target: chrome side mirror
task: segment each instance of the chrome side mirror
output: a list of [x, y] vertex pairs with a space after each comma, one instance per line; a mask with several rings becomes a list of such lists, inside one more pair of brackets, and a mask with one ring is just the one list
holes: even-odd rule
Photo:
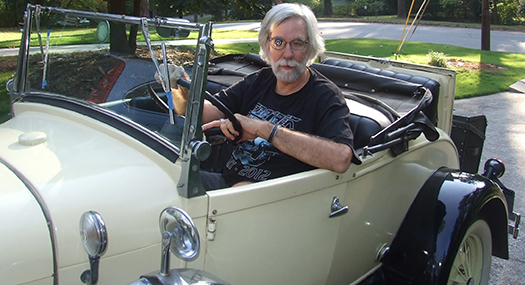
[[159, 224], [162, 237], [162, 248], [161, 267], [160, 271], [141, 276], [142, 277], [129, 285], [176, 285], [180, 284], [197, 285], [225, 285], [229, 284], [209, 273], [201, 270], [188, 268], [174, 269], [170, 270], [170, 251], [179, 258], [185, 261], [190, 261], [194, 260], [198, 257], [200, 248], [200, 241], [198, 231], [189, 215], [181, 209], [173, 206], [164, 209], [161, 213], [159, 220]]
[[79, 226], [80, 230], [80, 234], [84, 248], [89, 257], [90, 265], [90, 269], [83, 272], [80, 279], [84, 284], [95, 285], [98, 281], [100, 257], [104, 255], [107, 249], [108, 241], [106, 226], [101, 216], [96, 211], [89, 211], [84, 213], [81, 217]]
[[186, 212], [176, 207], [168, 207], [163, 210], [159, 218], [159, 225], [162, 236], [162, 251], [161, 268], [160, 273], [163, 275], [169, 275], [170, 269], [170, 251], [179, 258], [185, 261], [190, 261], [194, 260], [198, 257], [200, 248], [200, 241], [198, 232], [192, 220]]

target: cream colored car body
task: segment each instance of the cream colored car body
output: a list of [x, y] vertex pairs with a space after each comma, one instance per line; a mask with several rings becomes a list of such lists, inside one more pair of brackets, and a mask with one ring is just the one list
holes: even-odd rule
[[[365, 158], [361, 166], [352, 165], [346, 173], [340, 174], [324, 170], [316, 170], [242, 187], [208, 192], [205, 196], [188, 199], [178, 196], [176, 189], [180, 166], [172, 163], [125, 134], [83, 116], [57, 108], [31, 103], [15, 103], [15, 117], [0, 127], [1, 158], [23, 175], [24, 181], [36, 189], [52, 215], [52, 225], [58, 248], [58, 276], [61, 284], [73, 284], [89, 265], [78, 234], [78, 220], [84, 211], [96, 209], [105, 220], [110, 240], [108, 250], [101, 263], [99, 284], [129, 283], [140, 275], [158, 269], [160, 248], [157, 222], [159, 213], [167, 205], [176, 205], [189, 213], [198, 227], [203, 245], [201, 256], [187, 266], [208, 271], [233, 284], [263, 284], [284, 282], [298, 284], [336, 284], [343, 280], [356, 279], [379, 264], [376, 257], [381, 247], [391, 241], [418, 189], [411, 193], [395, 191], [407, 185], [422, 185], [438, 164], [454, 167], [458, 164], [453, 145], [446, 134], [430, 148], [427, 139], [421, 138], [411, 143], [411, 151], [394, 158], [387, 151]], [[23, 208], [16, 204], [1, 208], [2, 216], [13, 223], [12, 227], [2, 226], [2, 251], [6, 256], [17, 257], [13, 264], [3, 264], [0, 279], [19, 283], [52, 284], [52, 252], [49, 234], [39, 206], [24, 186], [4, 167], [1, 175], [15, 185], [16, 201], [26, 200]], [[47, 135], [47, 141], [33, 146], [24, 146], [17, 141], [21, 134], [40, 131]], [[339, 196], [342, 204], [350, 206], [349, 212], [341, 217], [329, 218], [331, 199]], [[208, 219], [216, 220], [216, 232], [212, 241], [207, 241]], [[358, 263], [349, 258], [361, 255]], [[9, 194], [1, 200], [8, 201]], [[175, 263], [174, 267], [185, 266]], [[298, 275], [289, 272], [303, 272]]]

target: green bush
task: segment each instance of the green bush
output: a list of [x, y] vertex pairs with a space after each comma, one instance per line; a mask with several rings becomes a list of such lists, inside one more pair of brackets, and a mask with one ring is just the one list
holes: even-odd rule
[[509, 25], [510, 24], [516, 24], [520, 22], [520, 6], [518, 2], [514, 0], [504, 0], [506, 1], [496, 4], [497, 8], [499, 20], [500, 23], [503, 24]]
[[312, 0], [286, 0], [281, 2], [292, 3], [300, 3], [305, 5], [311, 8], [314, 13], [317, 17], [320, 17], [323, 13], [323, 8], [322, 1]]
[[349, 2], [348, 4], [334, 5], [333, 8], [334, 15], [339, 16], [352, 16], [355, 14], [354, 11], [353, 7]]
[[448, 67], [447, 62], [445, 56], [445, 54], [441, 52], [437, 52], [431, 51], [427, 54], [427, 57], [429, 60], [428, 64], [432, 66], [441, 67]]

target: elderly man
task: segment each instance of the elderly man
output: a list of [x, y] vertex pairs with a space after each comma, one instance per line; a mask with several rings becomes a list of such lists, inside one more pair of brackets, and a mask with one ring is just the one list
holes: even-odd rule
[[[321, 168], [344, 173], [351, 162], [360, 163], [353, 149], [353, 134], [349, 125], [349, 110], [338, 87], [310, 66], [319, 54], [325, 51], [324, 42], [318, 32], [317, 21], [313, 13], [308, 7], [301, 4], [280, 4], [273, 7], [266, 15], [262, 23], [259, 35], [260, 55], [271, 67], [262, 69], [247, 76], [242, 80], [216, 95], [235, 115], [242, 126], [243, 134], [226, 164], [221, 175], [205, 173], [201, 175], [205, 188], [214, 189], [260, 181], [278, 177], [316, 168]], [[203, 130], [215, 127], [220, 127], [225, 136], [232, 139], [239, 134], [225, 117], [223, 113], [209, 102], [205, 102], [203, 114]], [[180, 72], [175, 79], [181, 78]]]

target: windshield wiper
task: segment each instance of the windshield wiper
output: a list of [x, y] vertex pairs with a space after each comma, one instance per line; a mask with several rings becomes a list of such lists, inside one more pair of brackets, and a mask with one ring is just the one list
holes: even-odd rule
[[160, 70], [160, 67], [152, 47], [151, 42], [149, 31], [147, 23], [147, 19], [143, 18], [141, 22], [142, 30], [145, 40], [151, 55], [152, 60], [155, 66], [156, 70], [159, 75], [161, 80], [161, 84], [166, 94], [169, 108], [169, 116], [170, 124], [175, 124], [174, 117], [174, 107], [172, 99], [172, 95], [169, 77], [169, 68], [168, 68], [165, 44], [163, 41], [162, 46], [162, 51], [164, 68], [165, 68], [164, 72]]
[[42, 85], [41, 86], [42, 89], [45, 89], [47, 82], [46, 78], [47, 74], [48, 55], [49, 51], [50, 37], [50, 29], [49, 24], [48, 22], [47, 32], [46, 47], [44, 52], [40, 27], [40, 23], [41, 17], [40, 19], [41, 11], [41, 6], [37, 5], [35, 9], [35, 13], [34, 15], [36, 27], [37, 32], [40, 46], [41, 53], [43, 65]]

